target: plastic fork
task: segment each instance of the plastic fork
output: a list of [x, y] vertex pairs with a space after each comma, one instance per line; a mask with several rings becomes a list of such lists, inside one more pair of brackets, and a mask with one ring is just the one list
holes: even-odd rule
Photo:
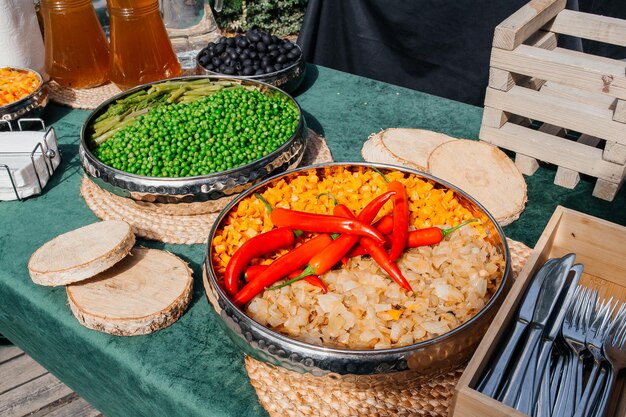
[[621, 306], [608, 332], [604, 341], [603, 348], [604, 355], [609, 364], [608, 378], [601, 396], [600, 401], [595, 413], [595, 417], [602, 417], [606, 414], [611, 394], [618, 374], [622, 369], [626, 368], [626, 302]]

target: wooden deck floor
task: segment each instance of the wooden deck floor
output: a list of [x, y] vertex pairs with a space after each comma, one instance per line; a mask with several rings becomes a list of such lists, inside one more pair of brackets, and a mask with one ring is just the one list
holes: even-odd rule
[[15, 346], [0, 346], [0, 417], [103, 417], [99, 412], [36, 362]]

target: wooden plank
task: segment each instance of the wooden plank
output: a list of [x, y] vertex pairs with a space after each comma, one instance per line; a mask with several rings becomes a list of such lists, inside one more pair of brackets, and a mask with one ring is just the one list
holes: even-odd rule
[[557, 46], [557, 38], [555, 33], [543, 30], [539, 30], [531, 35], [524, 43], [524, 44], [544, 49], [551, 50], [555, 49]]
[[545, 29], [553, 32], [616, 45], [626, 46], [626, 21], [620, 19], [564, 9], [555, 18], [545, 26]]
[[595, 197], [611, 202], [614, 198], [621, 187], [621, 183], [610, 182], [602, 179], [598, 179], [594, 187], [592, 194]]
[[615, 105], [614, 113], [613, 116], [613, 120], [618, 122], [625, 123], [626, 123], [626, 100], [624, 100], [618, 99]]
[[47, 406], [28, 416], [29, 417], [99, 417], [103, 415], [86, 401], [75, 393]]
[[21, 355], [0, 365], [0, 375], [2, 376], [0, 379], [0, 394], [2, 394], [21, 385], [37, 378], [49, 372], [27, 355]]
[[511, 151], [535, 157], [543, 161], [568, 168], [573, 170], [612, 182], [621, 181], [626, 167], [602, 160], [602, 150], [579, 143], [520, 126], [510, 123], [506, 123], [501, 128], [497, 129], [486, 126], [481, 126], [480, 139]]
[[506, 50], [512, 50], [528, 39], [532, 34], [536, 32], [565, 8], [566, 0], [532, 0], [498, 25], [495, 29], [493, 44], [494, 48], [498, 48]]
[[[560, 166], [559, 166], [555, 175], [554, 184], [570, 189], [574, 189], [580, 180], [580, 174], [576, 171]], [[600, 140], [598, 138], [582, 134], [576, 142], [595, 148], [599, 144]]]
[[501, 110], [490, 107], [484, 107], [483, 113], [482, 124], [488, 126], [498, 128], [508, 121], [509, 121], [509, 115]]
[[619, 143], [626, 144], [626, 125], [612, 120], [612, 114], [610, 110], [600, 109], [592, 105], [580, 103], [574, 103], [569, 100], [557, 97], [548, 97], [540, 92], [516, 86], [507, 92], [488, 88], [486, 93], [485, 106], [493, 107], [511, 113], [537, 120]]
[[503, 91], [507, 91], [514, 86], [516, 82], [512, 73], [508, 71], [503, 70], [496, 68], [490, 68], [489, 75], [489, 87], [497, 89]]
[[612, 141], [607, 141], [605, 147], [603, 151], [603, 158], [604, 160], [624, 165], [626, 162], [626, 146]]
[[16, 346], [10, 345], [6, 346], [0, 346], [0, 364], [1, 364], [12, 359], [16, 357], [24, 354], [24, 352]]
[[72, 390], [66, 386], [51, 374], [48, 373], [19, 387], [0, 395], [0, 415], [4, 417], [21, 417], [33, 412], [43, 407], [52, 402], [57, 401], [72, 393]]
[[516, 153], [515, 158], [515, 164], [519, 171], [524, 175], [531, 176], [538, 170], [539, 166], [537, 159], [520, 153]]
[[592, 104], [597, 107], [606, 110], [612, 109], [615, 103], [616, 99], [612, 97], [603, 94], [595, 93], [585, 90], [548, 81], [541, 88], [541, 92], [547, 96], [564, 98], [579, 103], [588, 104]]
[[525, 45], [521, 45], [512, 51], [495, 48], [492, 49], [490, 66], [500, 69], [566, 85], [619, 98], [626, 99], [626, 62], [604, 59], [574, 51], [564, 52], [559, 47], [552, 51]]

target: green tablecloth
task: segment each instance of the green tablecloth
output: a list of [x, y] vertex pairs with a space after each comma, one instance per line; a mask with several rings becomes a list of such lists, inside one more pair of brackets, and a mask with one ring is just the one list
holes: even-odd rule
[[[97, 220], [79, 195], [79, 185], [82, 174], [77, 154], [80, 128], [89, 112], [50, 105], [45, 116], [47, 122], [53, 124], [60, 139], [63, 163], [43, 195], [20, 202], [0, 202], [0, 331], [107, 416], [266, 416], [246, 375], [241, 354], [218, 326], [217, 318], [204, 297], [200, 271], [204, 249], [202, 245], [183, 246], [148, 243], [153, 247], [164, 248], [182, 257], [194, 270], [194, 296], [190, 307], [180, 320], [168, 328], [147, 336], [116, 337], [83, 328], [73, 317], [68, 306], [64, 288], [39, 287], [30, 281], [26, 266], [31, 253], [53, 237]], [[360, 147], [370, 133], [392, 127], [412, 127], [430, 129], [458, 137], [477, 138], [483, 111], [479, 108], [339, 72], [321, 67], [310, 66], [307, 81], [297, 98], [305, 113], [309, 126], [325, 136], [336, 161], [361, 161]], [[574, 191], [552, 185], [555, 169], [542, 167], [534, 176], [526, 178], [528, 185], [528, 205], [519, 220], [504, 229], [511, 238], [533, 246], [555, 208], [558, 204], [626, 225], [626, 192], [622, 189], [612, 204], [592, 197], [593, 180], [584, 178]]]

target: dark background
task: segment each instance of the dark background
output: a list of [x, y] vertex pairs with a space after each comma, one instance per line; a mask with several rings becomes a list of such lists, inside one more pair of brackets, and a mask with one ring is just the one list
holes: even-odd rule
[[[298, 42], [302, 47], [307, 61], [332, 68], [476, 105], [482, 106], [488, 80], [489, 60], [494, 28], [501, 22], [525, 4], [528, 0], [309, 0]], [[568, 8], [590, 13], [626, 19], [626, 0], [569, 0]], [[582, 47], [585, 52], [626, 60], [626, 48], [583, 40]], [[581, 44], [579, 40], [559, 40], [571, 49], [579, 49]]]

